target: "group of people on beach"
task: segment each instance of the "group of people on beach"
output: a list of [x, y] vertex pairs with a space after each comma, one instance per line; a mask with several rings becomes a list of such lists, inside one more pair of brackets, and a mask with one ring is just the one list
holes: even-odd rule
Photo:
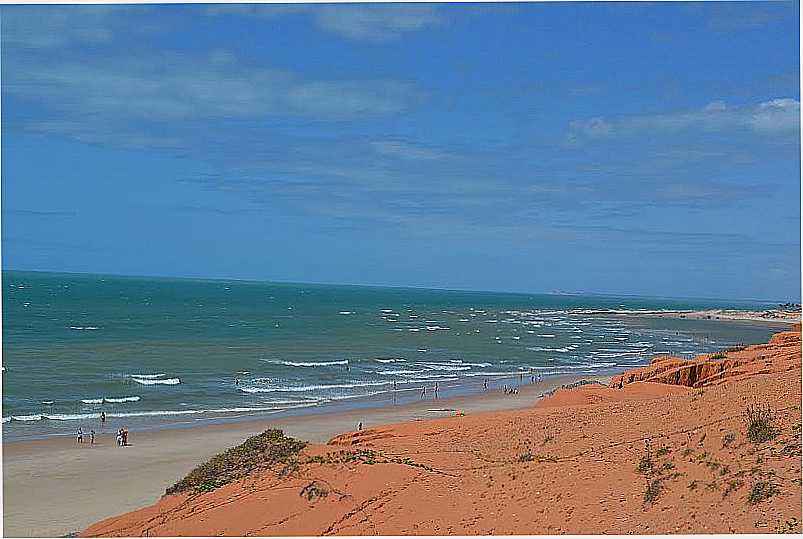
[[116, 441], [118, 446], [128, 446], [128, 430], [122, 428], [117, 431]]
[[[439, 384], [440, 383], [436, 382], [433, 388], [434, 397], [436, 400], [439, 396]], [[424, 385], [422, 388], [421, 399], [423, 399], [426, 397], [426, 393], [427, 389]], [[395, 388], [395, 381], [394, 383], [394, 390]]]
[[[77, 433], [77, 442], [80, 443], [84, 443], [84, 434], [83, 429], [79, 426]], [[89, 435], [89, 443], [94, 445], [95, 441], [95, 434], [96, 434], [94, 430], [90, 430]]]
[[[116, 441], [118, 446], [128, 446], [128, 430], [123, 428], [119, 428], [116, 434]], [[87, 436], [84, 432], [83, 427], [79, 427], [77, 431], [77, 442], [80, 444], [84, 443]], [[94, 445], [96, 433], [94, 429], [91, 429], [88, 435], [89, 443]], [[101, 424], [105, 426], [106, 416], [105, 412], [101, 412], [100, 417]]]

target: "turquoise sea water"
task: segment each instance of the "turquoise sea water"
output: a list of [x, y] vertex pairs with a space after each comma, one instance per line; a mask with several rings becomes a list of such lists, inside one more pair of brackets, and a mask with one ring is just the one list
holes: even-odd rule
[[514, 294], [231, 281], [148, 278], [21, 272], [3, 272], [3, 412], [3, 437], [15, 439], [75, 433], [76, 428], [98, 428], [100, 411], [107, 413], [107, 427], [147, 428], [344, 407], [366, 405], [366, 398], [393, 395], [397, 403], [417, 399], [426, 386], [429, 399], [437, 382], [441, 397], [481, 391], [486, 380], [490, 388], [528, 381], [536, 375], [609, 373], [646, 362], [658, 352], [691, 355], [735, 344], [764, 341], [779, 328], [746, 323], [662, 319], [620, 315], [623, 310], [693, 309], [721, 307], [764, 307], [760, 304], [708, 301], [590, 296]]

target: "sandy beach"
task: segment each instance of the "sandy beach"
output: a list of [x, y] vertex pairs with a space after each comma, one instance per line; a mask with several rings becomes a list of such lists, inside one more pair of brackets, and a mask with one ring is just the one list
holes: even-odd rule
[[523, 387], [517, 395], [505, 395], [500, 391], [491, 391], [480, 396], [434, 400], [430, 399], [409, 405], [307, 415], [289, 418], [224, 424], [213, 426], [132, 433], [129, 447], [117, 448], [113, 434], [99, 435], [94, 446], [88, 444], [78, 445], [72, 437], [3, 444], [3, 531], [6, 536], [59, 536], [80, 530], [101, 519], [157, 501], [167, 487], [182, 477], [200, 462], [268, 428], [281, 428], [290, 436], [316, 443], [324, 443], [337, 434], [355, 429], [360, 421], [367, 428], [384, 424], [454, 415], [456, 410], [468, 413], [531, 407], [541, 394], [563, 384], [570, 383], [582, 377], [561, 376]]
[[712, 309], [710, 310], [676, 310], [647, 312], [643, 311], [634, 311], [630, 313], [622, 312], [616, 313], [622, 316], [631, 316], [635, 315], [643, 317], [666, 318], [682, 318], [696, 320], [726, 320], [760, 322], [770, 324], [776, 324], [780, 327], [786, 324], [801, 323], [801, 311], [773, 309], [762, 311], [757, 311], [730, 309]]
[[[84, 531], [84, 536], [313, 535], [636, 533], [745, 533], [800, 532], [801, 496], [801, 343], [800, 327], [774, 335], [769, 342], [691, 359], [657, 358], [649, 365], [614, 378], [609, 386], [589, 385], [559, 391], [529, 407], [503, 411], [475, 411], [423, 421], [407, 421], [343, 433], [325, 444], [312, 444], [279, 467], [268, 467], [208, 491], [193, 490], [163, 497], [154, 505], [97, 523]], [[536, 402], [531, 396], [519, 395], [521, 402]]]

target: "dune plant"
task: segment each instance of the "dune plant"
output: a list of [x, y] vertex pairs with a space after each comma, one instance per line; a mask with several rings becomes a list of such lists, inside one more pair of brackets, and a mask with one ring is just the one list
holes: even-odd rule
[[771, 481], [760, 480], [754, 483], [751, 488], [747, 500], [749, 504], [754, 505], [766, 500], [779, 493], [781, 491], [776, 484]]
[[175, 494], [185, 492], [207, 492], [244, 477], [256, 470], [281, 464], [283, 468], [295, 464], [297, 456], [307, 443], [285, 436], [282, 430], [270, 429], [260, 434], [249, 438], [244, 442], [217, 455], [194, 469], [185, 477], [167, 489], [165, 494]]
[[779, 434], [778, 429], [775, 424], [775, 417], [769, 405], [763, 405], [756, 403], [748, 406], [745, 412], [745, 420], [747, 427], [747, 436], [750, 441], [754, 443], [762, 443], [773, 439]]

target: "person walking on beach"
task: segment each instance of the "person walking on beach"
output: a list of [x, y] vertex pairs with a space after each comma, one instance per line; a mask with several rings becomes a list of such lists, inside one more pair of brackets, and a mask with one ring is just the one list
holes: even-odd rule
[[117, 446], [122, 446], [122, 429], [119, 429], [117, 432], [116, 438]]
[[127, 446], [128, 444], [128, 433], [127, 429], [123, 429], [122, 432], [122, 444], [123, 446]]
[[92, 446], [95, 442], [95, 432], [96, 431], [92, 430], [90, 432], [90, 444], [92, 444]]
[[79, 427], [77, 433], [77, 442], [79, 443], [83, 443], [83, 432], [81, 427]]
[[424, 399], [426, 394], [426, 386], [422, 387], [421, 399]]
[[358, 431], [362, 431], [363, 425], [363, 423], [361, 422], [359, 422], [358, 427]]
[[434, 398], [437, 399], [438, 397], [439, 386], [438, 382], [436, 382], [434, 388]]
[[486, 378], [484, 381], [484, 390], [487, 390], [488, 388], [488, 381]]
[[102, 425], [105, 424], [106, 420], [106, 415], [104, 411], [102, 411], [100, 415], [100, 417]]

